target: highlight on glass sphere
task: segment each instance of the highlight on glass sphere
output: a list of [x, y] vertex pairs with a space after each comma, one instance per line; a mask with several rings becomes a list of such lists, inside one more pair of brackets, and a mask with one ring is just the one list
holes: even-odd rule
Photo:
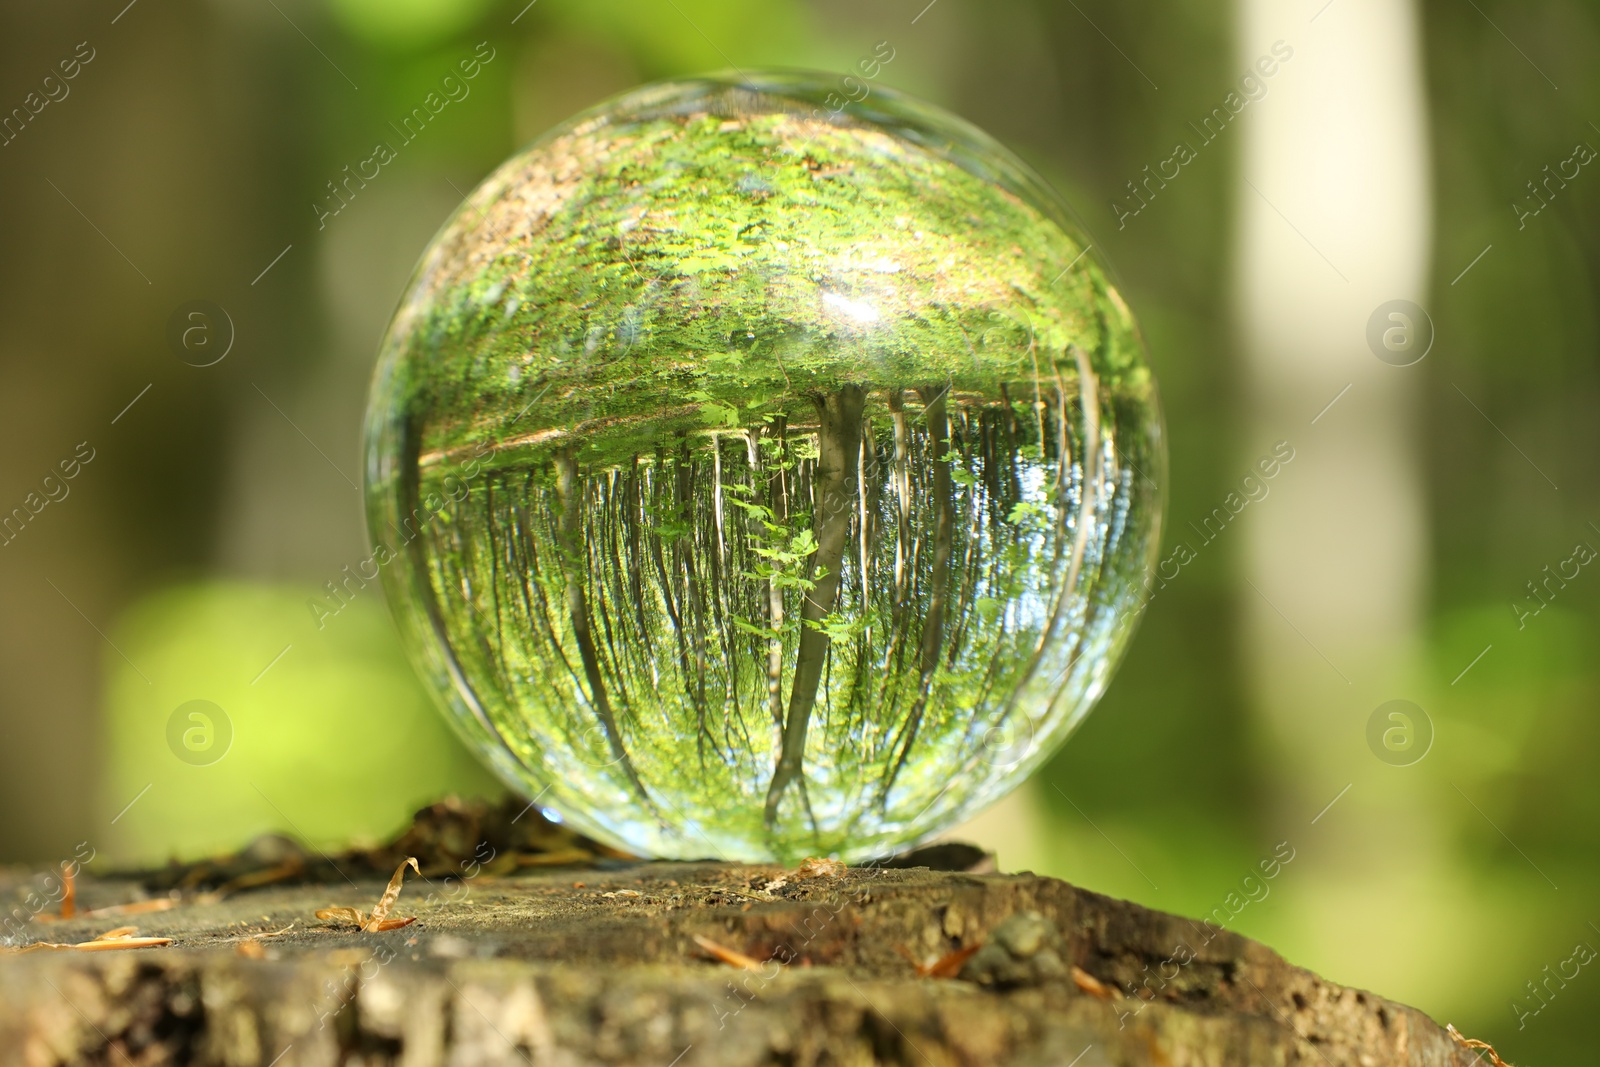
[[597, 839], [646, 856], [788, 862], [819, 854], [855, 861], [898, 851], [953, 825], [1016, 787], [1064, 741], [1101, 694], [1135, 624], [1156, 546], [1165, 457], [1157, 395], [1132, 315], [1064, 206], [1021, 161], [982, 132], [938, 108], [885, 90], [835, 110], [832, 77], [791, 73], [722, 75], [654, 84], [621, 96], [552, 130], [498, 168], [449, 219], [424, 254], [382, 346], [367, 418], [366, 473], [370, 533], [405, 644], [460, 732], [508, 783]]

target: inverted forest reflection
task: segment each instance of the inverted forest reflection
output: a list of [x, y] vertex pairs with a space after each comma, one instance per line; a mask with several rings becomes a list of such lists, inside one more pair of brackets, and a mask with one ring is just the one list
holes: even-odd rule
[[448, 493], [453, 468], [442, 456], [424, 457], [415, 504], [434, 496], [447, 510], [424, 527], [434, 625], [487, 724], [519, 762], [550, 784], [550, 799], [624, 823], [635, 812], [653, 812], [659, 826], [627, 825], [626, 839], [656, 839], [665, 854], [871, 852], [913, 818], [982, 805], [1049, 753], [1034, 738], [1055, 734], [1058, 716], [1086, 709], [1105, 672], [1104, 653], [1137, 593], [1137, 566], [1123, 582], [1100, 583], [1141, 477], [1117, 449], [1117, 404], [1104, 398], [1086, 357], [1075, 349], [1051, 380], [1001, 384], [993, 395], [939, 384], [894, 389], [852, 384], [774, 404], [756, 426], [707, 428], [674, 403], [657, 414], [503, 442], [476, 478]]

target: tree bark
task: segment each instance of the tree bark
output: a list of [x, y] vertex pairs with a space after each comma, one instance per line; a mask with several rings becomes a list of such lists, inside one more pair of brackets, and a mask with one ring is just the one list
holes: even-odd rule
[[789, 706], [782, 730], [780, 750], [765, 802], [765, 823], [769, 828], [776, 827], [779, 805], [787, 787], [798, 782], [809, 819], [809, 801], [805, 799], [803, 768], [806, 739], [830, 639], [820, 624], [835, 608], [856, 493], [853, 482], [861, 440], [861, 421], [865, 394], [859, 386], [843, 385], [837, 392], [818, 398], [819, 420], [817, 471], [814, 482], [813, 522], [816, 548], [808, 570], [815, 584], [802, 598], [801, 623]]
[[[779, 868], [609, 861], [610, 866], [443, 882], [437, 870], [406, 884], [393, 915], [419, 917], [414, 925], [381, 934], [315, 920], [313, 911], [337, 904], [369, 909], [381, 894], [381, 877], [239, 891], [218, 901], [190, 894], [168, 911], [24, 925], [24, 936], [58, 942], [82, 942], [128, 922], [175, 941], [170, 947], [103, 952], [0, 953], [0, 1065], [213, 1063], [241, 1067], [354, 1064], [699, 1067], [849, 1064], [1177, 1067], [1257, 1065], [1467, 1067], [1474, 1059], [1421, 1012], [1319, 978], [1240, 935], [1035, 876], [856, 867], [840, 877], [780, 878]], [[126, 903], [149, 894], [140, 881], [81, 879], [79, 908]], [[905, 955], [920, 962], [983, 943], [955, 978], [919, 978]], [[743, 971], [713, 960], [694, 935], [753, 958], [759, 970]], [[0, 893], [11, 902], [39, 880], [0, 873]]]

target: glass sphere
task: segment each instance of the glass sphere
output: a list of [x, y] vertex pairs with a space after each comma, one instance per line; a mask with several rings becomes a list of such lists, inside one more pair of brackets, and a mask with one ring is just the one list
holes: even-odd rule
[[594, 838], [646, 856], [788, 862], [812, 854], [861, 861], [928, 838], [1010, 791], [1059, 746], [1102, 692], [1138, 616], [1156, 545], [1165, 451], [1156, 392], [1133, 317], [1066, 209], [1017, 157], [954, 115], [874, 85], [865, 101], [841, 103], [836, 77], [760, 73], [668, 81], [625, 94], [552, 130], [496, 170], [449, 219], [423, 256], [382, 346], [365, 430], [369, 533], [407, 649], [461, 734], [508, 782]]

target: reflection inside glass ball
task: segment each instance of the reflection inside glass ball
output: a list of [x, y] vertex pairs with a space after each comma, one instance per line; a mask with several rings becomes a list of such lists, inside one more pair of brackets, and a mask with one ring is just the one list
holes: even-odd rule
[[368, 418], [368, 516], [391, 600], [411, 654], [463, 734], [507, 780], [601, 840], [650, 856], [755, 860], [879, 855], [932, 834], [1012, 789], [1063, 740], [1100, 694], [1133, 626], [1154, 546], [1164, 460], [1155, 391], [1131, 314], [1048, 189], [1005, 150], [949, 114], [882, 91], [837, 113], [819, 109], [829, 83], [791, 74], [664, 83], [631, 93], [561, 126], [500, 167], [461, 207], [428, 249], [384, 343]]

